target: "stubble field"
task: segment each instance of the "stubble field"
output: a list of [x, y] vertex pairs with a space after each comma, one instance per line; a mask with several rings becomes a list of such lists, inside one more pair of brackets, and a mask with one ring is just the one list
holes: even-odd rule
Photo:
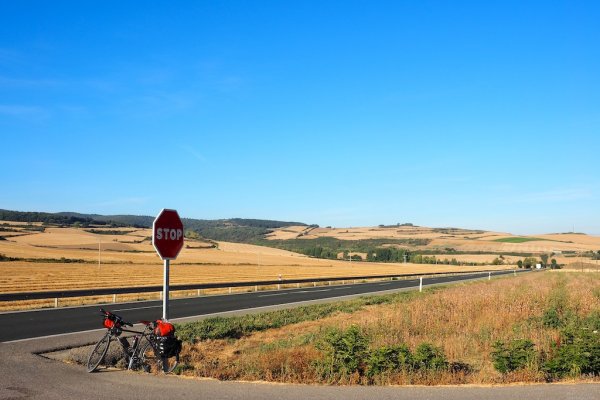
[[[42, 232], [34, 230], [41, 229], [40, 225], [11, 224], [8, 230], [0, 233], [6, 240], [0, 240], [0, 253], [11, 260], [0, 262], [0, 293], [136, 286], [149, 286], [162, 285], [163, 267], [151, 244], [151, 230], [130, 228], [95, 228], [95, 234], [83, 228], [47, 228]], [[215, 247], [215, 243], [188, 239], [185, 246], [177, 260], [171, 263], [171, 284], [181, 284], [265, 280], [277, 279], [281, 274], [282, 279], [337, 277], [346, 276], [467, 271], [472, 270], [508, 268], [504, 266], [466, 267], [460, 266], [355, 262], [318, 259], [279, 249], [245, 244], [221, 242]], [[54, 304], [54, 300], [42, 301], [0, 302], [0, 310], [49, 306]], [[158, 298], [160, 293], [143, 295], [120, 295], [119, 300]], [[80, 304], [84, 299], [61, 300], [61, 305]], [[88, 301], [111, 301], [111, 297], [89, 298]]]

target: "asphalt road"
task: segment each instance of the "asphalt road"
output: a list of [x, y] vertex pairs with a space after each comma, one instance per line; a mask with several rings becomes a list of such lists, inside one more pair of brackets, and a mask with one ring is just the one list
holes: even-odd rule
[[[365, 283], [316, 287], [245, 293], [241, 294], [174, 299], [170, 301], [170, 319], [174, 320], [189, 317], [199, 317], [207, 315], [224, 313], [239, 310], [260, 309], [280, 305], [322, 300], [380, 292], [414, 288], [419, 286], [419, 278], [410, 280], [382, 281]], [[17, 340], [93, 330], [101, 328], [100, 305], [93, 306], [75, 307], [4, 313], [0, 313], [0, 325], [11, 329], [0, 329], [0, 343]], [[127, 321], [134, 322], [141, 320], [152, 320], [162, 317], [162, 301], [145, 301], [143, 302], [121, 303], [104, 305], [105, 308], [120, 315]], [[423, 279], [423, 285], [441, 284], [488, 277], [488, 272], [450, 276], [434, 277]], [[513, 274], [513, 270], [492, 272], [492, 276]]]

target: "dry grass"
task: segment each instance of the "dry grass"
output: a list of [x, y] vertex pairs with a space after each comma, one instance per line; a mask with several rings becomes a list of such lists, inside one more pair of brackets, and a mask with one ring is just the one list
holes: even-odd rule
[[[333, 327], [344, 329], [356, 324], [370, 338], [372, 347], [405, 343], [413, 350], [419, 343], [428, 342], [442, 348], [450, 361], [466, 363], [472, 368], [472, 372], [398, 373], [377, 377], [375, 384], [483, 384], [544, 381], [544, 375], [534, 369], [527, 369], [503, 375], [494, 370], [491, 359], [492, 344], [497, 340], [531, 339], [540, 350], [549, 351], [551, 344], [557, 342], [559, 330], [544, 327], [541, 318], [557, 288], [566, 285], [567, 307], [578, 315], [585, 316], [600, 309], [600, 276], [592, 274], [537, 273], [518, 278], [504, 278], [488, 282], [470, 283], [407, 298], [387, 305], [369, 306], [351, 314], [342, 313], [316, 321], [306, 322], [253, 334], [238, 340], [215, 340], [184, 346], [183, 361], [194, 368], [188, 374], [226, 379], [258, 380], [307, 383], [322, 382], [314, 367], [323, 356], [315, 345], [327, 330]], [[337, 383], [365, 383], [364, 378], [347, 377]]]

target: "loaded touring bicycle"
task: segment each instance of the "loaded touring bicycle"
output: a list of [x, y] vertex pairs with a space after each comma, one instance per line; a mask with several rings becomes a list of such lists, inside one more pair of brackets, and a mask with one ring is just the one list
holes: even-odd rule
[[[179, 362], [179, 356], [182, 346], [182, 341], [176, 338], [174, 326], [170, 323], [162, 320], [150, 321], [138, 321], [146, 326], [142, 331], [129, 330], [124, 327], [133, 327], [132, 323], [126, 321], [116, 314], [101, 308], [101, 314], [103, 318], [103, 326], [108, 330], [95, 346], [88, 358], [87, 365], [87, 372], [96, 372], [103, 363], [112, 341], [117, 341], [121, 346], [128, 369], [135, 370], [142, 370], [148, 372], [155, 372], [162, 371], [166, 373], [172, 372]], [[135, 334], [128, 337], [122, 336], [123, 332]]]

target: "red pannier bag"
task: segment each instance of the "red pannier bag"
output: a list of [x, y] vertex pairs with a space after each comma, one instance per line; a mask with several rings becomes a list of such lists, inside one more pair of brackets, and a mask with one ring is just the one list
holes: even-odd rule
[[156, 323], [156, 327], [154, 330], [155, 335], [162, 337], [170, 336], [174, 335], [175, 331], [175, 330], [174, 326], [170, 323], [162, 320], [157, 320]]
[[118, 323], [109, 318], [105, 318], [103, 322], [103, 326], [108, 329], [116, 328], [120, 328], [121, 326], [122, 325]]

